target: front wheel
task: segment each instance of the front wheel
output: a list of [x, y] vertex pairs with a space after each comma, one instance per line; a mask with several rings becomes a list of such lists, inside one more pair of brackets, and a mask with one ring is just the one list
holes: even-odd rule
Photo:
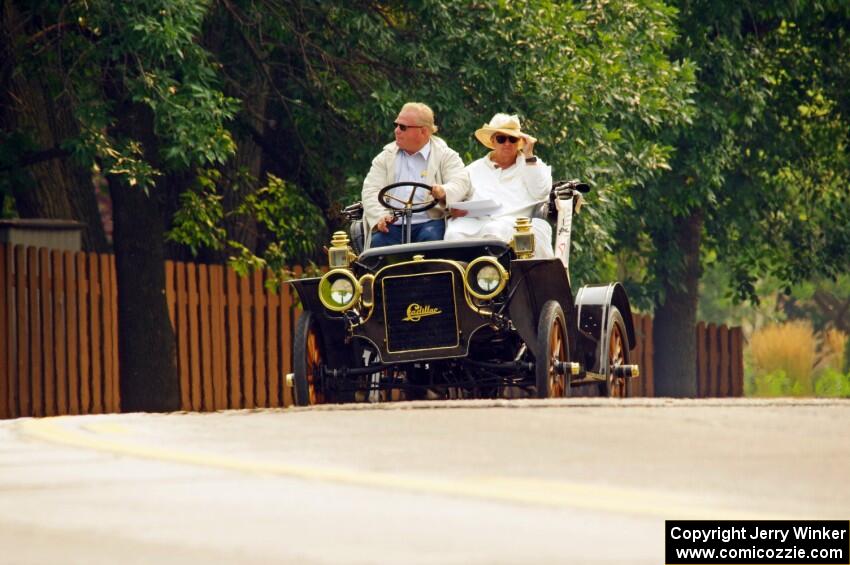
[[569, 354], [566, 336], [566, 326], [562, 309], [558, 301], [550, 300], [544, 304], [539, 316], [537, 336], [537, 349], [539, 357], [535, 361], [536, 393], [537, 398], [553, 398], [569, 396], [566, 374], [557, 370], [557, 364], [569, 361]]
[[630, 396], [627, 378], [613, 376], [614, 370], [617, 366], [630, 364], [630, 347], [623, 317], [616, 307], [611, 306], [608, 323], [607, 344], [607, 351], [604, 359], [606, 380], [602, 387], [602, 395], [607, 397], [624, 398]]
[[325, 403], [326, 399], [321, 386], [321, 370], [323, 362], [322, 341], [319, 327], [312, 312], [304, 311], [298, 318], [293, 342], [294, 388], [294, 398], [296, 406], [305, 406]]

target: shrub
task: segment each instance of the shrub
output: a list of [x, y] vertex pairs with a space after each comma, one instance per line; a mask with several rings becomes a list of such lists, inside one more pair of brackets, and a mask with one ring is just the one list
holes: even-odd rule
[[772, 372], [763, 374], [756, 374], [753, 379], [753, 387], [750, 392], [752, 396], [765, 397], [784, 397], [792, 395], [792, 382], [784, 370], [780, 369]]
[[814, 392], [812, 384], [812, 372], [816, 350], [816, 340], [811, 324], [803, 321], [795, 321], [777, 325], [770, 325], [757, 331], [752, 335], [749, 348], [754, 370], [753, 392], [757, 395], [775, 396], [780, 395], [790, 395], [799, 396], [810, 395]]
[[815, 382], [815, 394], [819, 397], [828, 397], [837, 398], [850, 397], [850, 374], [846, 374], [834, 369], [828, 368], [819, 375]]

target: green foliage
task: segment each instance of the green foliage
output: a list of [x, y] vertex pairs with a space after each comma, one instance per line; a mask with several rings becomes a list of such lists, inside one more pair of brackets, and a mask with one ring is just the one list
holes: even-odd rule
[[[812, 396], [811, 384], [804, 382], [789, 376], [782, 368], [772, 372], [760, 374], [752, 374], [745, 382], [745, 395], [752, 397], [801, 397]], [[814, 382], [814, 396], [831, 398], [850, 397], [850, 375], [844, 374], [833, 369], [826, 369]]]
[[846, 374], [831, 368], [822, 372], [815, 381], [815, 395], [819, 397], [840, 398], [846, 398], [850, 397], [850, 373]]
[[237, 213], [254, 216], [272, 235], [272, 242], [266, 250], [265, 259], [269, 267], [275, 270], [279, 270], [292, 263], [294, 258], [309, 256], [315, 254], [321, 242], [327, 240], [321, 210], [307, 200], [297, 187], [269, 174], [267, 185], [256, 192], [247, 196], [243, 204], [237, 208]]
[[758, 281], [772, 275], [786, 286], [818, 274], [832, 277], [845, 271], [850, 261], [850, 195], [846, 189], [850, 180], [848, 105], [846, 94], [850, 63], [846, 26], [850, 18], [847, 4], [810, 1], [755, 2], [724, 1], [709, 3], [678, 2], [680, 35], [675, 51], [687, 55], [698, 65], [696, 101], [697, 113], [692, 122], [668, 129], [664, 138], [676, 148], [669, 173], [648, 184], [645, 190], [635, 192], [631, 207], [627, 207], [618, 241], [647, 259], [647, 273], [641, 286], [655, 303], [663, 302], [664, 285], [682, 285], [684, 255], [675, 238], [674, 218], [699, 218], [704, 226], [700, 243], [703, 262], [721, 261], [731, 278], [729, 286], [739, 299], [758, 300]]
[[[777, 298], [782, 292], [784, 285], [774, 277], [765, 277], [754, 282], [755, 291], [760, 298], [759, 303], [750, 303], [742, 300], [732, 289], [734, 283], [728, 268], [716, 261], [710, 261], [706, 267], [700, 282], [700, 293], [697, 318], [702, 321], [733, 326], [743, 326], [746, 334], [767, 324], [785, 321], [789, 316], [781, 308]], [[820, 330], [820, 326], [815, 325], [816, 329]]]
[[[422, 100], [434, 107], [442, 134], [467, 162], [485, 153], [471, 133], [497, 111], [517, 112], [540, 141], [539, 154], [552, 165], [556, 178], [580, 177], [597, 186], [577, 221], [573, 273], [577, 283], [614, 272], [632, 278], [632, 289], [647, 289], [635, 301], [646, 306], [659, 297], [662, 283], [677, 280], [682, 254], [658, 250], [657, 242], [671, 239], [672, 219], [700, 211], [705, 221], [703, 252], [706, 259], [724, 263], [738, 297], [754, 297], [758, 278], [771, 271], [783, 282], [800, 280], [811, 267], [833, 277], [844, 267], [850, 246], [848, 184], [846, 76], [850, 64], [844, 27], [848, 10], [839, 3], [781, 2], [765, 7], [756, 2], [666, 3], [659, 0], [518, 3], [493, 0], [472, 3], [425, 0], [411, 3], [298, 0], [231, 1], [159, 0], [144, 2], [70, 1], [44, 2], [32, 7], [34, 21], [61, 22], [73, 33], [42, 33], [22, 71], [36, 73], [46, 60], [57, 61], [65, 74], [51, 79], [55, 92], [69, 92], [82, 134], [62, 143], [86, 167], [96, 162], [103, 173], [151, 191], [168, 173], [232, 167], [236, 135], [246, 131], [262, 146], [264, 171], [272, 172], [268, 185], [250, 199], [246, 184], [220, 179], [206, 185], [202, 173], [186, 194], [167, 196], [183, 205], [173, 220], [173, 238], [195, 250], [233, 248], [243, 265], [305, 257], [315, 252], [325, 225], [336, 229], [339, 207], [356, 199], [371, 159], [392, 136], [390, 124], [403, 101]], [[261, 248], [237, 251], [220, 229], [237, 214], [255, 214], [262, 224]], [[154, 142], [129, 127], [119, 127], [129, 105], [141, 106], [153, 120]]]
[[168, 232], [167, 237], [171, 241], [188, 246], [193, 254], [197, 254], [201, 246], [216, 250], [222, 249], [226, 243], [227, 233], [221, 225], [226, 214], [222, 203], [223, 197], [216, 192], [216, 181], [221, 178], [217, 170], [200, 170], [196, 179], [196, 185], [190, 190], [183, 192], [180, 196], [180, 207], [174, 217], [174, 227]]
[[[99, 160], [103, 174], [124, 177], [129, 184], [149, 188], [154, 187], [163, 169], [186, 169], [198, 165], [205, 166], [224, 162], [235, 150], [234, 141], [224, 125], [235, 115], [239, 103], [221, 92], [215, 65], [208, 53], [197, 41], [210, 3], [193, 0], [162, 0], [142, 2], [70, 2], [66, 17], [79, 23], [82, 35], [68, 38], [65, 86], [71, 88], [76, 103], [74, 108], [82, 131], [80, 138], [66, 140], [66, 146], [82, 161]], [[128, 103], [138, 104], [150, 111], [159, 154], [152, 154], [149, 139], [140, 139], [116, 127], [120, 118], [115, 112], [126, 112]], [[81, 41], [85, 36], [93, 40], [92, 45]]]
[[784, 397], [793, 396], [792, 391], [793, 383], [784, 370], [780, 369], [769, 373], [753, 375], [747, 382], [747, 386], [745, 392], [746, 396], [763, 397]]
[[[194, 255], [203, 247], [215, 250], [226, 250], [229, 255], [229, 263], [242, 275], [259, 268], [283, 269], [303, 257], [315, 254], [320, 241], [326, 240], [322, 213], [292, 183], [288, 183], [270, 174], [267, 185], [254, 192], [240, 191], [239, 186], [223, 184], [221, 174], [215, 169], [199, 170], [193, 189], [180, 194], [180, 207], [175, 214], [173, 227], [168, 234], [169, 240], [188, 246]], [[270, 243], [259, 253], [228, 237], [224, 224], [240, 217], [253, 217], [263, 229], [268, 231]], [[239, 198], [239, 203], [226, 210], [223, 204], [225, 191]]]

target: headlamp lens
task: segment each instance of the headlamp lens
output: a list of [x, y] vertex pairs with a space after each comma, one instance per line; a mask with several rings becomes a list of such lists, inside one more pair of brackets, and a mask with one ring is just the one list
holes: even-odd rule
[[352, 300], [354, 293], [354, 286], [351, 281], [345, 278], [339, 278], [332, 283], [330, 289], [330, 297], [332, 301], [340, 306], [343, 306], [347, 304]]
[[491, 265], [486, 265], [480, 268], [476, 274], [476, 283], [480, 289], [486, 293], [490, 292], [497, 288], [501, 281], [500, 275], [497, 269]]

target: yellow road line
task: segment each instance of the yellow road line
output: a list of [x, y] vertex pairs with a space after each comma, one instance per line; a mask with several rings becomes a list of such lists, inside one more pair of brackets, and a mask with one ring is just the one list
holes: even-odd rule
[[87, 424], [86, 428], [96, 434], [81, 432], [48, 419], [21, 420], [20, 427], [25, 435], [42, 441], [139, 458], [261, 475], [276, 476], [357, 486], [454, 497], [482, 499], [517, 504], [561, 508], [576, 508], [596, 511], [649, 516], [671, 519], [785, 519], [785, 516], [763, 514], [716, 506], [701, 498], [638, 489], [559, 481], [502, 477], [481, 477], [437, 479], [385, 473], [292, 465], [282, 463], [247, 460], [210, 453], [199, 453], [123, 442], [96, 436], [98, 431], [127, 432], [125, 427]]
[[120, 424], [109, 422], [92, 422], [81, 426], [85, 429], [98, 434], [102, 433], [111, 434], [128, 434], [131, 430], [126, 426]]

